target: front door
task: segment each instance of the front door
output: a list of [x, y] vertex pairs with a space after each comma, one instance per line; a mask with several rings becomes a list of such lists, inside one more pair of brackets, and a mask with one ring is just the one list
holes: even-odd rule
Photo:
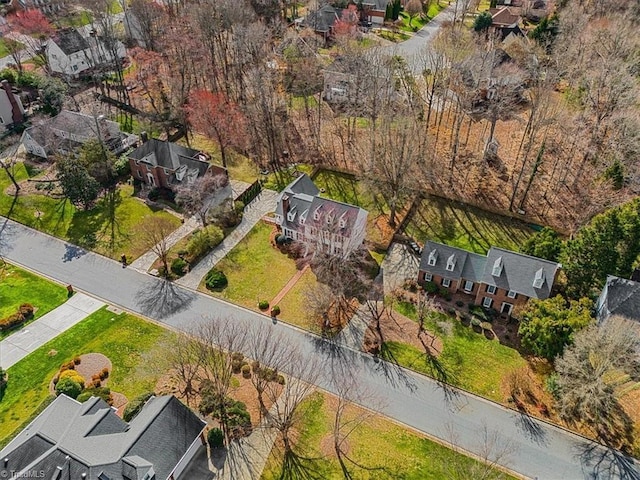
[[513, 308], [513, 305], [509, 303], [503, 301], [501, 309], [501, 313], [505, 313], [510, 316]]
[[148, 184], [152, 186], [155, 186], [155, 179], [154, 175], [150, 172], [147, 173]]

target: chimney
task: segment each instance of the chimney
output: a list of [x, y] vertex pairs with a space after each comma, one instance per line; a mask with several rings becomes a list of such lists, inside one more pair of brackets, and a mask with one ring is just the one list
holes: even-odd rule
[[142, 131], [140, 134], [140, 137], [141, 141], [143, 144], [147, 142], [148, 140], [148, 136], [146, 131]]
[[289, 203], [289, 197], [286, 193], [282, 198], [282, 206], [283, 214], [285, 215], [288, 213], [290, 204]]
[[23, 113], [16, 99], [15, 95], [12, 90], [11, 86], [7, 80], [2, 80], [1, 83], [2, 88], [4, 89], [11, 105], [12, 111], [12, 123], [21, 123], [24, 119]]

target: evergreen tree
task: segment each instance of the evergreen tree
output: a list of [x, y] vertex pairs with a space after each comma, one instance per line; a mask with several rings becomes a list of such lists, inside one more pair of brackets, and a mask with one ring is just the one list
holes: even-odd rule
[[544, 228], [527, 239], [521, 250], [525, 254], [552, 261], [558, 261], [563, 249], [563, 242], [555, 231], [548, 227], [544, 227]]
[[76, 205], [80, 205], [86, 210], [90, 209], [97, 198], [100, 190], [100, 186], [76, 157], [61, 157], [56, 162], [57, 179], [59, 182], [66, 198]]

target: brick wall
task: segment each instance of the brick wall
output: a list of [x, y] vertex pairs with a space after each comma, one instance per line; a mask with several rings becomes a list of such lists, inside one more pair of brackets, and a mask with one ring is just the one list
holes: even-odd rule
[[476, 294], [475, 301], [476, 305], [482, 305], [483, 299], [487, 297], [493, 300], [491, 307], [501, 312], [503, 302], [511, 304], [515, 307], [524, 304], [528, 301], [528, 297], [521, 294], [517, 294], [516, 298], [510, 298], [507, 296], [508, 292], [503, 289], [497, 288], [494, 294], [491, 294], [486, 291], [488, 285], [480, 284]]

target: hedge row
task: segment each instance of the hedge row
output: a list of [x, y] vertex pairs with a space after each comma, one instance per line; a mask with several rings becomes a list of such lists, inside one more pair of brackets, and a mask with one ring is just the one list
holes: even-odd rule
[[25, 303], [19, 306], [19, 308], [17, 312], [5, 318], [0, 320], [0, 331], [8, 330], [15, 327], [20, 325], [29, 319], [33, 318], [34, 312], [34, 308], [31, 304]]

